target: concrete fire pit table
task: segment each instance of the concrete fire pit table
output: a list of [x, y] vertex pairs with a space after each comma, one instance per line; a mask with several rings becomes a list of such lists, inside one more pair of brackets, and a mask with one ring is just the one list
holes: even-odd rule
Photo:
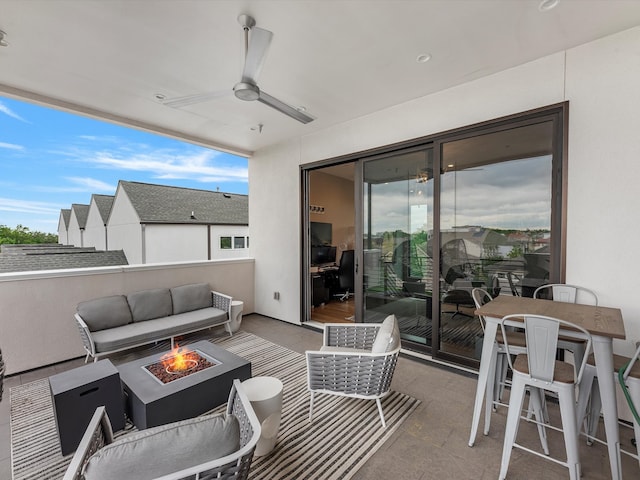
[[229, 352], [207, 341], [200, 341], [188, 345], [184, 348], [195, 351], [214, 365], [210, 367], [164, 384], [145, 368], [159, 361], [166, 351], [117, 366], [122, 381], [126, 397], [127, 414], [138, 429], [144, 429], [198, 416], [226, 402], [234, 379], [245, 380], [251, 378], [251, 363], [247, 360]]

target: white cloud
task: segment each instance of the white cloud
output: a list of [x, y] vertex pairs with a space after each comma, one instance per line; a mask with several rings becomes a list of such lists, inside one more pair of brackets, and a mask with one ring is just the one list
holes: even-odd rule
[[94, 191], [111, 192], [115, 192], [117, 186], [106, 183], [100, 180], [95, 179], [87, 177], [66, 177], [67, 180], [78, 185], [83, 188], [84, 191]]
[[30, 123], [28, 121], [24, 119], [16, 113], [14, 112], [8, 107], [1, 102], [0, 103], [0, 113], [2, 113], [8, 116], [26, 123]]
[[156, 178], [171, 179], [187, 179], [200, 182], [223, 181], [247, 181], [248, 173], [247, 168], [214, 165], [213, 160], [221, 153], [213, 151], [205, 151], [194, 154], [180, 155], [160, 151], [152, 153], [138, 153], [128, 157], [118, 158], [108, 153], [100, 153], [91, 159], [94, 164], [106, 168], [148, 172]]
[[27, 201], [23, 200], [0, 197], [0, 211], [25, 213], [28, 214], [56, 214], [60, 212], [61, 207], [53, 205], [49, 202]]
[[20, 150], [20, 151], [24, 150], [24, 146], [20, 145], [7, 143], [3, 142], [0, 142], [0, 148], [3, 148], [13, 150]]

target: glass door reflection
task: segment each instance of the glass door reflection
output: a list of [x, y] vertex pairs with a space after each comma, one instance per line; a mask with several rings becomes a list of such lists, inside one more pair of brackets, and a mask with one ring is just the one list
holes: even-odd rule
[[378, 322], [390, 314], [395, 314], [399, 322], [402, 338], [421, 345], [431, 346], [433, 263], [427, 252], [429, 238], [433, 231], [433, 150], [428, 148], [366, 161], [363, 165], [363, 253], [362, 271], [364, 322]]

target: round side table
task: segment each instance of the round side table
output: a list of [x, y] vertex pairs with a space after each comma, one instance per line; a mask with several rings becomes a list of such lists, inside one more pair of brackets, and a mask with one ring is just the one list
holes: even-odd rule
[[242, 384], [250, 402], [261, 424], [261, 435], [256, 447], [254, 455], [259, 456], [265, 455], [272, 451], [275, 445], [280, 424], [282, 411], [283, 383], [275, 377], [261, 376], [246, 379]]

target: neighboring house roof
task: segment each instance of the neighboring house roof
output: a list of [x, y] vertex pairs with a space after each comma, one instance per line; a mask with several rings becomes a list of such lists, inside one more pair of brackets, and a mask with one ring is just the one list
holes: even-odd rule
[[83, 204], [72, 204], [71, 208], [75, 213], [79, 226], [79, 228], [84, 229], [86, 225], [87, 218], [90, 206]]
[[61, 216], [63, 220], [65, 229], [68, 229], [70, 221], [71, 215], [71, 209], [61, 209]]
[[111, 195], [107, 195], [93, 194], [91, 199], [95, 200], [96, 205], [101, 218], [103, 221], [104, 225], [106, 225], [115, 197]]
[[248, 225], [248, 196], [244, 195], [159, 185], [125, 181], [119, 181], [120, 185], [126, 193], [133, 207], [136, 211], [142, 223], [195, 224], [241, 225]]
[[53, 244], [34, 244], [32, 245], [2, 245], [0, 252], [0, 273], [28, 271], [49, 270], [110, 266], [129, 265], [123, 250], [111, 251], [97, 251], [93, 248], [82, 248]]

